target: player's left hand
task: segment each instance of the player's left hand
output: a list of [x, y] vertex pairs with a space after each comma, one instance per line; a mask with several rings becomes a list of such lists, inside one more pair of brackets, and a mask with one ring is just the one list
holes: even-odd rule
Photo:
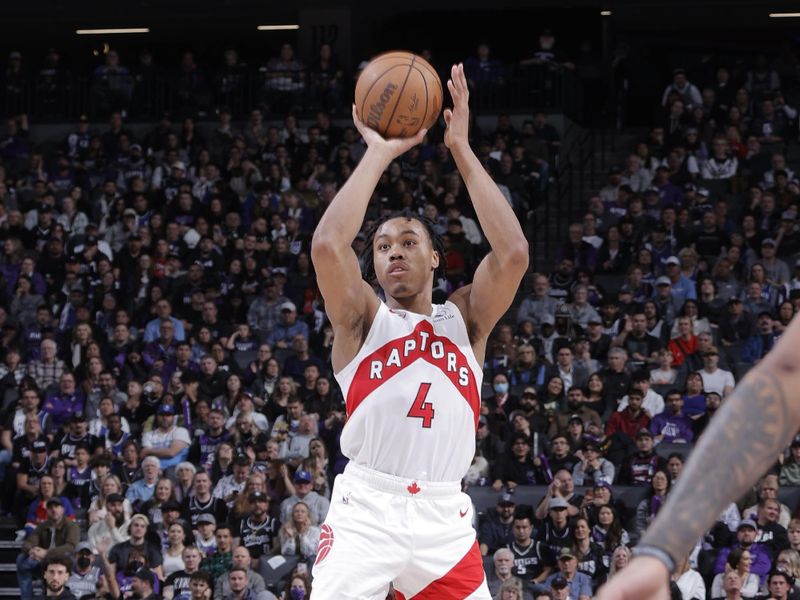
[[451, 78], [447, 81], [447, 86], [453, 100], [453, 109], [444, 109], [444, 118], [446, 125], [444, 140], [447, 147], [451, 149], [458, 144], [468, 144], [469, 122], [469, 91], [464, 71], [463, 64], [460, 63], [451, 67]]
[[384, 138], [376, 131], [365, 124], [358, 116], [355, 104], [353, 104], [352, 111], [353, 120], [356, 127], [370, 151], [376, 151], [380, 152], [390, 161], [402, 155], [413, 147], [422, 143], [427, 132], [426, 128], [421, 130], [415, 136], [407, 138]]

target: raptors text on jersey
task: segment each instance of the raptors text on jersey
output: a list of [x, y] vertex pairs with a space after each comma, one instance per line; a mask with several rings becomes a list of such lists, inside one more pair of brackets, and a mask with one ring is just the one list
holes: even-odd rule
[[392, 309], [381, 303], [364, 344], [352, 361], [336, 375], [346, 400], [348, 419], [341, 436], [341, 446], [345, 455], [357, 464], [388, 474], [426, 481], [460, 481], [471, 464], [475, 448], [475, 433], [479, 416], [482, 370], [473, 353], [464, 320], [457, 306], [448, 302], [442, 305], [434, 305], [430, 316]]

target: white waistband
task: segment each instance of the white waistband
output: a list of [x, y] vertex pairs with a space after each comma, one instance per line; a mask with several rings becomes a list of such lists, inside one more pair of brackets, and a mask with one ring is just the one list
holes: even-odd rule
[[378, 490], [406, 497], [417, 498], [443, 497], [452, 496], [461, 492], [461, 481], [440, 481], [434, 482], [396, 476], [378, 471], [350, 462], [346, 466], [344, 474], [349, 477], [353, 477]]

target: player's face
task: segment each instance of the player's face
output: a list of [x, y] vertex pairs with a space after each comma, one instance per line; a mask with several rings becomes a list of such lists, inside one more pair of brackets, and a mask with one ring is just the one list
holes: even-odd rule
[[412, 296], [432, 285], [433, 272], [439, 264], [439, 256], [433, 249], [431, 240], [424, 225], [415, 219], [395, 218], [387, 221], [377, 230], [373, 242], [375, 272], [379, 284], [389, 296], [400, 298]]

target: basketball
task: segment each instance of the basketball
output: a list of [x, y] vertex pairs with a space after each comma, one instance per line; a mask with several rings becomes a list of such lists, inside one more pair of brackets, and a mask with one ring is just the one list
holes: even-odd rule
[[355, 103], [358, 116], [368, 126], [387, 138], [399, 138], [412, 137], [422, 128], [430, 128], [439, 116], [442, 107], [443, 91], [441, 80], [431, 65], [420, 56], [404, 51], [396, 51], [379, 55], [368, 63], [357, 80], [355, 92]]

